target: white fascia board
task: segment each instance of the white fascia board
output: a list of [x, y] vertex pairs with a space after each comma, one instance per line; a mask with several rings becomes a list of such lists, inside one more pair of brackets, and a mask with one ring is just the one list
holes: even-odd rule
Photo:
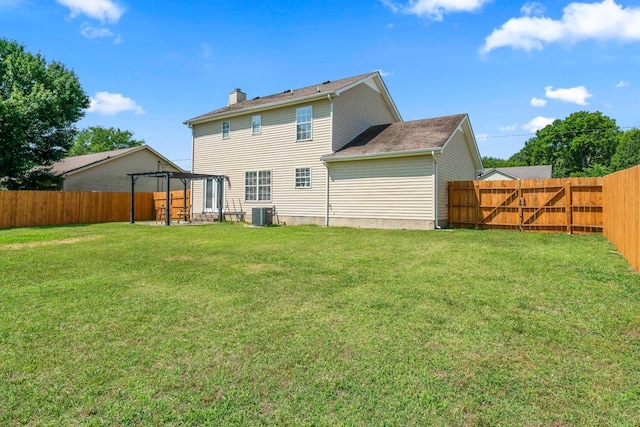
[[479, 180], [487, 180], [485, 179], [494, 175], [498, 174], [505, 177], [505, 178], [509, 178], [514, 180], [518, 180], [519, 178], [515, 176], [501, 170], [495, 169], [481, 176], [480, 175]]
[[379, 153], [367, 154], [357, 154], [332, 158], [321, 158], [321, 161], [327, 163], [347, 161], [378, 159], [388, 158], [407, 157], [422, 155], [432, 155], [441, 152], [442, 148], [428, 148], [430, 149], [425, 149], [401, 151]]
[[475, 134], [472, 128], [470, 120], [468, 116], [469, 115], [466, 115], [465, 120], [467, 125], [469, 129], [471, 141], [473, 143], [473, 147], [475, 148], [474, 152], [477, 163], [476, 165], [478, 169], [477, 170], [481, 172], [485, 170], [482, 163], [482, 159], [477, 142], [475, 138]]
[[338, 96], [343, 92], [352, 88], [360, 84], [365, 82], [370, 79], [374, 81], [380, 92], [392, 115], [397, 122], [403, 122], [403, 120], [398, 109], [389, 92], [379, 72], [377, 71], [372, 73], [353, 83], [343, 87], [335, 91], [335, 94]]
[[143, 149], [147, 149], [166, 163], [181, 172], [185, 171], [180, 167], [165, 157], [149, 146], [145, 145], [141, 145], [129, 151], [94, 162], [89, 164], [70, 171], [64, 173], [64, 177], [71, 175], [96, 167], [132, 154], [137, 152]]
[[[476, 167], [476, 171], [483, 172], [484, 170], [482, 163], [482, 159], [480, 154], [473, 130], [471, 126], [468, 114], [465, 114], [465, 116], [461, 121], [455, 130], [449, 137], [442, 147], [442, 150], [444, 150], [453, 137], [458, 131], [462, 131], [466, 142], [470, 150]], [[464, 128], [466, 124], [467, 130], [466, 132]]]
[[329, 96], [334, 96], [336, 91], [330, 91], [328, 92], [322, 92], [311, 95], [305, 97], [268, 104], [237, 110], [226, 113], [220, 113], [214, 116], [207, 117], [199, 120], [191, 120], [183, 122], [183, 124], [190, 125], [200, 124], [212, 121], [230, 118], [251, 113], [255, 113], [280, 108], [284, 106], [295, 105], [305, 103], [311, 101], [323, 99]]

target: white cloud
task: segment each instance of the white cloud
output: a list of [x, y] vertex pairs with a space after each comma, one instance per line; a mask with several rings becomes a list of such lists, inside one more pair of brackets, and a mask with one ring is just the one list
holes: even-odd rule
[[81, 27], [81, 34], [85, 37], [89, 39], [102, 38], [106, 38], [104, 37], [110, 38], [114, 36], [113, 32], [107, 28], [99, 28], [93, 27], [86, 23], [83, 23]]
[[107, 115], [113, 115], [127, 111], [132, 111], [136, 114], [143, 114], [145, 113], [144, 109], [131, 98], [125, 97], [121, 94], [116, 94], [104, 91], [96, 93], [95, 98], [92, 97], [90, 103], [89, 112], [95, 112]]
[[122, 38], [120, 34], [114, 34], [109, 28], [103, 27], [94, 27], [85, 22], [81, 25], [81, 29], [80, 31], [83, 36], [88, 39], [107, 38], [114, 38], [113, 43], [117, 45], [122, 42]]
[[552, 123], [557, 119], [549, 118], [541, 116], [537, 116], [530, 121], [526, 124], [521, 127], [531, 133], [534, 133]]
[[521, 9], [521, 12], [523, 16], [538, 16], [543, 15], [545, 10], [543, 5], [539, 3], [535, 2], [531, 2], [523, 5]]
[[384, 71], [380, 69], [376, 70], [379, 72], [382, 77], [393, 76], [393, 72]]
[[623, 81], [621, 80], [620, 82], [616, 84], [616, 88], [621, 88], [629, 85], [629, 83], [625, 81]]
[[572, 43], [590, 39], [599, 40], [613, 40], [625, 42], [640, 41], [640, 7], [630, 7], [624, 8], [612, 0], [604, 0], [599, 3], [584, 3], [574, 2], [564, 7], [562, 19], [556, 20], [542, 16], [527, 15], [531, 10], [523, 8], [524, 17], [510, 19], [499, 28], [494, 30], [485, 40], [484, 46], [479, 50], [483, 53], [487, 53], [494, 49], [502, 47], [510, 47], [528, 51], [536, 49], [541, 50], [545, 44], [561, 42]]
[[531, 105], [535, 107], [543, 107], [547, 104], [547, 100], [543, 99], [538, 99], [540, 98], [533, 97], [530, 102], [530, 106]]
[[556, 99], [566, 103], [574, 103], [580, 105], [587, 105], [586, 99], [594, 96], [590, 93], [589, 93], [585, 86], [580, 86], [572, 88], [564, 89], [555, 89], [551, 86], [547, 86], [545, 89], [545, 96], [550, 99]]
[[517, 125], [515, 124], [507, 126], [500, 126], [499, 129], [501, 131], [514, 131], [517, 127]]
[[55, 0], [60, 4], [67, 7], [71, 10], [71, 18], [74, 18], [80, 15], [84, 15], [88, 17], [96, 19], [102, 22], [117, 23], [124, 12], [123, 8], [111, 0]]
[[614, 106], [610, 103], [606, 103], [603, 105], [607, 108], [611, 108]]
[[399, 4], [390, 0], [382, 0], [382, 2], [394, 12], [401, 12], [409, 14], [414, 14], [420, 17], [424, 17], [436, 21], [442, 21], [444, 14], [460, 12], [471, 12], [479, 10], [482, 6], [491, 0], [409, 0], [407, 4]]

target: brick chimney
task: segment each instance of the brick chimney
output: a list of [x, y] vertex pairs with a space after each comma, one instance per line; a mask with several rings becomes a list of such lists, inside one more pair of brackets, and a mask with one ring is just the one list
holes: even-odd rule
[[246, 101], [246, 93], [242, 92], [241, 89], [237, 88], [234, 91], [229, 94], [229, 99], [228, 106], [233, 105], [241, 102]]

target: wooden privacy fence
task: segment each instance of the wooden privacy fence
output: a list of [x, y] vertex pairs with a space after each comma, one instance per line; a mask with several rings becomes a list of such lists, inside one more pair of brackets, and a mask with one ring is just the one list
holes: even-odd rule
[[567, 178], [536, 180], [492, 181], [461, 181], [449, 182], [449, 223], [451, 227], [468, 227], [484, 229], [517, 229], [525, 231], [534, 231], [578, 233], [603, 232], [603, 191], [602, 178]]
[[618, 250], [636, 270], [640, 271], [640, 165], [632, 168], [611, 174], [603, 178], [604, 191], [604, 206], [605, 210], [604, 221], [604, 235], [615, 245]]
[[166, 192], [153, 192], [153, 199], [154, 209], [156, 213], [156, 220], [160, 219], [160, 216], [164, 214], [164, 211], [167, 206], [170, 206], [171, 215], [170, 220], [189, 220], [191, 209], [190, 190], [186, 190], [186, 202], [185, 199], [183, 190], [170, 191], [170, 200], [168, 205], [166, 201]]
[[[58, 225], [95, 223], [129, 221], [131, 193], [102, 192], [69, 192], [47, 191], [0, 191], [0, 228], [9, 228]], [[153, 193], [135, 193], [136, 220], [150, 220], [154, 218]]]

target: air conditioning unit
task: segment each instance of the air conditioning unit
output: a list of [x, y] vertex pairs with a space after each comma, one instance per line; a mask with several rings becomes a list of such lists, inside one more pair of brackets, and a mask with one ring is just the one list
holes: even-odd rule
[[252, 208], [252, 226], [261, 226], [272, 225], [273, 217], [273, 207], [261, 207], [259, 208]]

